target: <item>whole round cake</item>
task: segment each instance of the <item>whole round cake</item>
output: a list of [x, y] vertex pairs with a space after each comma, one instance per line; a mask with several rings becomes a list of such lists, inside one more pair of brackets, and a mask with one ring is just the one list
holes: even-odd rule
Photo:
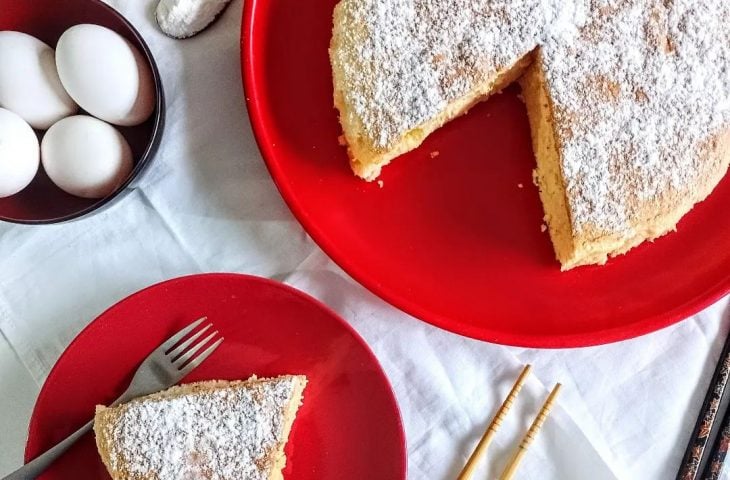
[[646, 240], [652, 240], [674, 229], [682, 216], [711, 192], [727, 171], [730, 160], [730, 3], [725, 0], [341, 0], [335, 9], [330, 56], [333, 71], [334, 95], [353, 171], [365, 180], [374, 180], [392, 159], [417, 147], [430, 133], [511, 83], [519, 81], [529, 117], [537, 165], [534, 176], [557, 257], [564, 270], [585, 264], [602, 264]]

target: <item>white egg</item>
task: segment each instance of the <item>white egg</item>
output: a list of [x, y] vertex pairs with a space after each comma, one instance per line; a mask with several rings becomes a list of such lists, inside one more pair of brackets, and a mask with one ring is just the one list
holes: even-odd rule
[[38, 140], [35, 133], [28, 123], [18, 115], [8, 110], [0, 108], [0, 198], [10, 196], [24, 189], [36, 175], [39, 165], [39, 149]]
[[0, 31], [0, 106], [16, 113], [33, 127], [39, 129], [46, 129], [59, 120], [76, 112], [79, 108], [62, 86], [56, 67], [54, 50], [46, 44], [32, 36], [20, 32], [10, 31]]
[[45, 134], [41, 143], [41, 162], [50, 179], [60, 188], [70, 194], [85, 198], [102, 198], [112, 193], [128, 178], [133, 166], [132, 154], [128, 143], [116, 128], [98, 119], [84, 115], [76, 115], [61, 120], [52, 126]]
[[143, 123], [152, 114], [155, 104], [154, 86], [151, 72], [146, 60], [134, 46], [116, 32], [101, 26], [89, 24], [80, 24], [70, 28], [63, 33], [56, 46], [56, 62], [61, 82], [74, 100], [85, 110], [92, 115], [113, 124], [127, 126]]

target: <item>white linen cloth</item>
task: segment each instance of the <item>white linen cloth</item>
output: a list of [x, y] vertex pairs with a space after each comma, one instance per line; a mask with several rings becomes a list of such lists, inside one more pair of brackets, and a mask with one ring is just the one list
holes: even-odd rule
[[454, 479], [524, 363], [534, 364], [533, 374], [489, 452], [489, 460], [474, 479], [497, 476], [552, 385], [559, 380], [565, 386], [559, 402], [521, 466], [516, 478], [543, 480], [673, 479], [730, 322], [727, 298], [679, 325], [637, 339], [601, 347], [551, 351], [503, 347], [468, 339], [434, 328], [393, 308], [351, 280], [314, 245], [284, 205], [267, 172], [251, 134], [241, 88], [239, 57], [239, 37], [242, 2], [237, 0], [213, 27], [188, 41], [171, 40], [160, 33], [153, 20], [154, 1], [110, 0], [139, 28], [156, 56], [167, 93], [167, 125], [161, 149], [141, 188], [104, 213], [68, 225], [33, 227], [0, 224], [0, 476], [20, 466], [28, 419], [40, 385], [69, 341], [105, 308], [142, 287], [179, 275], [212, 271], [244, 272], [282, 280], [329, 304], [357, 329], [374, 351], [390, 379], [400, 406], [408, 444], [409, 479]]

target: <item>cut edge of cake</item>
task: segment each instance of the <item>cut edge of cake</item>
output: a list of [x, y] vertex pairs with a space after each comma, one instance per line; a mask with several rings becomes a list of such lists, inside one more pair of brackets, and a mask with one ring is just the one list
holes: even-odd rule
[[[544, 212], [544, 216], [557, 258], [564, 268], [568, 268], [576, 252], [571, 223], [571, 219], [564, 184], [560, 156], [560, 147], [553, 123], [552, 104], [545, 87], [545, 80], [541, 70], [538, 66], [539, 61], [533, 61], [519, 81], [522, 91], [522, 96], [528, 113], [533, 149], [537, 164], [533, 174], [533, 180], [538, 189]], [[539, 56], [539, 51], [535, 51], [532, 57]]]
[[284, 413], [284, 417], [283, 432], [282, 436], [283, 440], [277, 449], [273, 467], [270, 476], [270, 480], [283, 480], [283, 470], [286, 465], [287, 459], [284, 449], [287, 443], [297, 413], [302, 404], [303, 392], [307, 383], [307, 378], [302, 375], [292, 376], [294, 379], [294, 390], [292, 394], [292, 399], [287, 406]]
[[[286, 375], [270, 378], [257, 378], [255, 375], [246, 380], [240, 381], [227, 381], [219, 380], [205, 381], [175, 386], [160, 392], [138, 398], [121, 405], [110, 407], [97, 405], [94, 421], [94, 430], [98, 452], [111, 477], [115, 480], [130, 480], [144, 478], [137, 476], [131, 476], [126, 470], [114, 468], [111, 459], [112, 453], [115, 448], [115, 439], [108, 434], [108, 427], [119, 420], [122, 410], [128, 405], [140, 402], [166, 400], [211, 391], [241, 387], [249, 387], [257, 383], [263, 383], [291, 379], [293, 383], [293, 388], [291, 396], [283, 412], [283, 417], [281, 441], [277, 443], [272, 450], [274, 458], [269, 458], [269, 465], [268, 480], [283, 480], [282, 471], [286, 464], [287, 459], [284, 449], [287, 443], [298, 410], [302, 404], [303, 392], [307, 384], [307, 377], [303, 375]], [[150, 480], [157, 478], [150, 477]]]

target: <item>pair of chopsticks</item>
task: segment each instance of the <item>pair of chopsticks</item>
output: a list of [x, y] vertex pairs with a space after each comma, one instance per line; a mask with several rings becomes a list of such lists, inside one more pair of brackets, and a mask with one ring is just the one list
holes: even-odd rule
[[[456, 480], [469, 480], [481, 459], [485, 456], [488, 447], [505, 418], [532, 369], [531, 365], [526, 365], [513, 386], [510, 392], [498, 410], [459, 476]], [[510, 480], [514, 475], [527, 450], [540, 430], [555, 402], [561, 388], [561, 384], [557, 383], [546, 400], [537, 416], [522, 439], [519, 445], [501, 476], [499, 480]]]
[[716, 480], [720, 477], [730, 441], [730, 407], [724, 414], [719, 431], [711, 449], [701, 477], [698, 477], [699, 468], [705, 455], [705, 451], [709, 441], [710, 435], [717, 418], [718, 410], [730, 378], [730, 333], [726, 340], [719, 360], [716, 367], [693, 431], [678, 472], [676, 479], [681, 480]]

